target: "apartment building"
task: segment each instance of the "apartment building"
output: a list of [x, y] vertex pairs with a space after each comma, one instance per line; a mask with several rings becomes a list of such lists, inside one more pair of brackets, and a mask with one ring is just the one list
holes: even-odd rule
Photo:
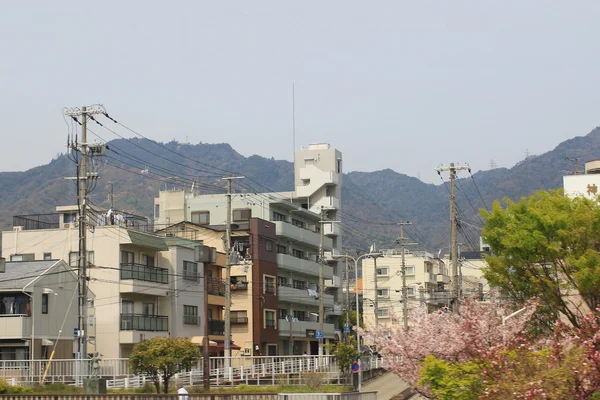
[[[319, 324], [318, 306], [319, 250], [321, 230], [324, 237], [323, 241], [325, 270], [325, 286], [324, 291], [325, 309], [323, 337], [327, 340], [341, 336], [339, 332], [334, 332], [334, 325], [342, 310], [338, 293], [342, 280], [335, 254], [341, 254], [342, 239], [340, 206], [342, 175], [342, 154], [327, 144], [312, 144], [295, 153], [295, 191], [274, 193], [245, 193], [235, 194], [232, 199], [232, 221], [234, 225], [243, 226], [256, 218], [274, 225], [273, 248], [278, 304], [276, 311], [276, 322], [279, 340], [276, 350], [278, 354], [316, 354], [318, 343], [315, 337]], [[155, 200], [154, 221], [156, 226], [168, 226], [186, 221], [198, 226], [203, 226], [210, 230], [217, 226], [224, 226], [226, 219], [226, 195], [197, 195], [181, 190], [161, 191]], [[261, 343], [256, 342], [250, 351], [254, 354], [257, 344], [261, 355], [273, 351], [273, 345], [266, 350]], [[338, 222], [322, 222], [323, 211], [325, 219]]]
[[[306, 219], [294, 213], [294, 218], [299, 218], [295, 224], [279, 221], [273, 222], [253, 217], [246, 221], [237, 220], [232, 227], [232, 249], [239, 259], [231, 268], [231, 284], [232, 298], [231, 313], [232, 339], [240, 348], [237, 355], [269, 355], [318, 354], [318, 343], [316, 333], [320, 326], [318, 320], [319, 304], [318, 293], [319, 265], [316, 260], [319, 237], [317, 233], [298, 226], [301, 221], [307, 223]], [[189, 222], [181, 222], [160, 232], [198, 240], [208, 245], [224, 249], [225, 225], [201, 225]], [[341, 308], [334, 304], [332, 295], [324, 294], [325, 316], [341, 314]], [[334, 324], [328, 320], [324, 324], [323, 335], [326, 342], [335, 338]], [[333, 275], [333, 268], [325, 266], [324, 278], [331, 279]], [[297, 209], [313, 218], [313, 214], [305, 210]], [[286, 210], [278, 209], [282, 214]]]
[[[402, 263], [401, 250], [381, 250], [383, 256], [378, 258], [376, 262], [377, 268], [373, 259], [367, 258], [362, 261], [363, 305], [364, 322], [368, 325], [373, 325], [378, 322], [389, 323], [391, 313], [402, 318], [403, 308], [403, 296]], [[406, 282], [409, 310], [420, 304], [426, 304], [428, 308], [435, 309], [447, 305], [450, 280], [446, 263], [426, 251], [405, 251]], [[375, 313], [375, 305], [377, 301], [377, 313]]]
[[[91, 221], [87, 239], [89, 288], [95, 295], [95, 319], [90, 320], [87, 336], [90, 340], [88, 346], [89, 352], [98, 351], [106, 358], [128, 357], [134, 345], [142, 340], [160, 336], [203, 336], [203, 318], [193, 318], [204, 314], [204, 293], [202, 281], [195, 275], [203, 271], [205, 265], [195, 257], [195, 247], [202, 243], [161, 237], [143, 231], [134, 216], [117, 214], [118, 218], [100, 218], [102, 211], [94, 210], [97, 220]], [[13, 229], [2, 233], [2, 253], [11, 260], [35, 260], [62, 259], [68, 262], [71, 268], [77, 269], [79, 256], [78, 249], [77, 207], [60, 206], [55, 214], [18, 216], [13, 218]], [[214, 338], [223, 340], [223, 330], [213, 329]], [[221, 276], [221, 267], [213, 265], [212, 269], [217, 277]], [[223, 319], [219, 311], [215, 310], [215, 320]], [[217, 306], [225, 304], [223, 299]]]
[[0, 258], [0, 360], [29, 360], [32, 354], [35, 359], [47, 359], [54, 349], [56, 358], [74, 358], [73, 334], [59, 334], [64, 322], [65, 330], [71, 330], [78, 325], [77, 307], [78, 299], [72, 295], [77, 292], [77, 276], [63, 260], [6, 262]]

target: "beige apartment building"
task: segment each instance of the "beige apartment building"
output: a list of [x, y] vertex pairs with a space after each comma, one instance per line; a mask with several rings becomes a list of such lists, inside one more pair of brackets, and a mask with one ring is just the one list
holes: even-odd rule
[[[384, 255], [376, 260], [377, 270], [374, 269], [375, 263], [371, 257], [362, 261], [363, 305], [364, 320], [367, 326], [377, 323], [390, 323], [390, 317], [393, 313], [399, 318], [403, 318], [403, 296], [402, 263], [401, 250], [391, 249], [380, 251]], [[426, 304], [429, 309], [436, 309], [448, 305], [450, 278], [447, 265], [440, 259], [425, 251], [405, 251], [406, 282], [409, 310], [421, 304]], [[377, 302], [377, 313], [375, 313], [375, 306]]]
[[[88, 352], [98, 351], [106, 358], [124, 358], [129, 356], [134, 345], [142, 340], [160, 336], [203, 336], [204, 294], [202, 280], [204, 264], [196, 259], [195, 250], [201, 243], [181, 239], [160, 237], [143, 231], [143, 221], [125, 215], [115, 220], [100, 218], [102, 211], [94, 210], [97, 219], [89, 222], [91, 226], [87, 236], [89, 289], [95, 294], [95, 318], [88, 321]], [[64, 259], [74, 270], [78, 264], [78, 248], [77, 207], [58, 207], [55, 214], [18, 216], [13, 218], [13, 230], [2, 232], [2, 255], [13, 260], [33, 260]], [[212, 332], [215, 339], [223, 339], [222, 320], [222, 302], [214, 301]], [[224, 296], [224, 284], [217, 284], [212, 290], [216, 297]], [[214, 265], [211, 269], [217, 281], [221, 276], [221, 268]]]

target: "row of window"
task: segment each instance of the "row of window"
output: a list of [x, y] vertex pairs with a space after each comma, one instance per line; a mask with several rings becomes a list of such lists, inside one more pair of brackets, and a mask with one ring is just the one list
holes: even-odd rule
[[[377, 297], [380, 298], [389, 298], [390, 296], [390, 289], [388, 288], [378, 288], [377, 291]], [[415, 294], [415, 288], [413, 287], [407, 287], [407, 295], [410, 296], [414, 296]], [[399, 291], [401, 290], [396, 290]]]
[[[196, 211], [191, 213], [191, 222], [195, 224], [202, 225], [210, 225], [210, 211]], [[232, 218], [233, 222], [242, 222], [251, 220], [252, 214], [251, 209], [232, 209]]]
[[[377, 267], [377, 276], [389, 276], [390, 271], [390, 267], [386, 266], [381, 266], [383, 267]], [[415, 275], [415, 267], [413, 266], [406, 266], [405, 268], [407, 276]]]

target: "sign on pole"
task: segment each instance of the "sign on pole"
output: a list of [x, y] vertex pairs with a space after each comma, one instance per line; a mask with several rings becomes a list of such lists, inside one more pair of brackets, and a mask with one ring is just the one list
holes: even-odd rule
[[352, 372], [354, 373], [358, 373], [360, 370], [360, 364], [359, 366], [358, 362], [354, 361], [352, 364]]

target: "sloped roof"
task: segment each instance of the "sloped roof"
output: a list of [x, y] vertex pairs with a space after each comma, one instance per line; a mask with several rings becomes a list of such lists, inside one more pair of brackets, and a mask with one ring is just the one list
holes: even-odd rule
[[6, 262], [6, 269], [5, 273], [0, 273], [0, 290], [21, 290], [47, 270], [60, 261], [54, 260], [50, 260], [46, 261], [33, 261], [11, 262]]

